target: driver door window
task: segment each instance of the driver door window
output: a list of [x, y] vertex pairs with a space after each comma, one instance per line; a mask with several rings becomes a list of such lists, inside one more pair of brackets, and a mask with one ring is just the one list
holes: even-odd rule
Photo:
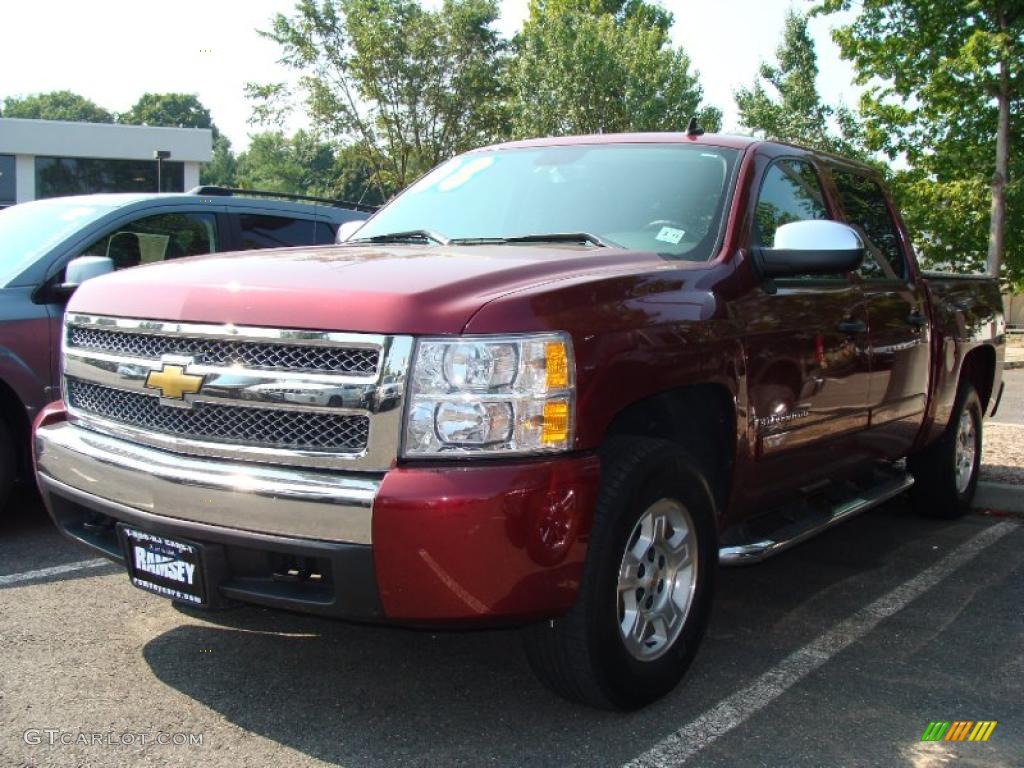
[[216, 219], [212, 213], [165, 213], [139, 219], [119, 227], [84, 250], [81, 255], [105, 256], [111, 258], [116, 270], [182, 257], [211, 253], [217, 250]]
[[766, 172], [755, 209], [751, 237], [751, 246], [772, 247], [776, 230], [782, 225], [796, 221], [824, 219], [829, 218], [820, 182], [813, 166], [806, 162], [795, 160], [778, 160]]

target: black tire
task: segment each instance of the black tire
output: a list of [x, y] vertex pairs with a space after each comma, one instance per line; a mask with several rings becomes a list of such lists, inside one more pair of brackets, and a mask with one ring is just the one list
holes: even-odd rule
[[18, 455], [12, 440], [11, 431], [5, 421], [0, 417], [0, 512], [4, 509], [17, 473], [17, 461]]
[[[602, 450], [602, 476], [579, 593], [571, 610], [562, 618], [529, 627], [523, 633], [528, 660], [542, 682], [565, 699], [604, 709], [628, 710], [643, 707], [673, 690], [692, 662], [708, 625], [718, 559], [714, 498], [698, 462], [672, 443], [661, 440], [627, 437], [611, 439]], [[675, 641], [665, 644], [660, 656], [651, 660], [640, 660], [628, 651], [619, 626], [618, 587], [620, 563], [639, 519], [661, 499], [677, 502], [688, 512], [696, 542], [696, 579], [687, 613]]]
[[[976, 490], [981, 460], [983, 415], [980, 400], [973, 386], [968, 382], [962, 382], [952, 412], [950, 422], [942, 436], [926, 449], [908, 458], [908, 469], [916, 480], [910, 491], [915, 511], [925, 516], [942, 519], [956, 519], [968, 512]], [[973, 421], [974, 458], [969, 480], [964, 488], [958, 488], [957, 469], [957, 449], [961, 420], [965, 416]]]

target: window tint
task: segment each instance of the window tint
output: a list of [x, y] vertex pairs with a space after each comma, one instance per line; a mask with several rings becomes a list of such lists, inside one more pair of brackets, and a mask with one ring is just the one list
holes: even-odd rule
[[887, 205], [881, 187], [870, 178], [846, 171], [833, 171], [833, 179], [848, 223], [859, 230], [868, 242], [868, 253], [858, 274], [868, 279], [904, 278], [906, 274], [898, 232]]
[[819, 180], [813, 166], [806, 162], [791, 160], [776, 161], [768, 170], [760, 191], [755, 211], [751, 242], [755, 246], [772, 247], [777, 227], [797, 221], [829, 218]]
[[336, 231], [336, 227], [332, 225], [322, 222], [317, 222], [316, 227], [316, 234], [315, 243], [319, 245], [322, 244], [331, 244], [335, 243]]
[[239, 214], [241, 232], [241, 250], [307, 245], [316, 243], [316, 224], [315, 220], [278, 216], [247, 214]]
[[216, 232], [215, 215], [207, 213], [169, 213], [145, 217], [122, 226], [102, 238], [83, 251], [83, 255], [107, 256], [113, 260], [115, 269], [121, 269], [168, 259], [210, 253], [216, 251]]

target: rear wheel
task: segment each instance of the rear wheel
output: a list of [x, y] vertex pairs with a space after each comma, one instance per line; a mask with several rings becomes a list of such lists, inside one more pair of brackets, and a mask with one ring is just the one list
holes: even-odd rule
[[708, 622], [717, 557], [713, 496], [697, 462], [670, 442], [640, 438], [615, 438], [602, 450], [602, 485], [595, 511], [584, 573], [575, 605], [565, 617], [526, 629], [525, 646], [532, 667], [543, 682], [564, 698], [603, 708], [632, 709], [646, 705], [673, 689], [693, 660]]
[[969, 511], [976, 489], [981, 460], [982, 444], [982, 407], [976, 391], [970, 383], [962, 382], [949, 424], [940, 439], [920, 453], [908, 459], [908, 467], [916, 482], [911, 490], [915, 509], [923, 515], [944, 519], [955, 519]]

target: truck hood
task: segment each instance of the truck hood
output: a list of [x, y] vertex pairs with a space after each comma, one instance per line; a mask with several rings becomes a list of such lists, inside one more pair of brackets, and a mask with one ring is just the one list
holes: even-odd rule
[[69, 311], [148, 319], [306, 329], [407, 334], [457, 334], [483, 305], [500, 296], [548, 282], [594, 273], [648, 272], [658, 269], [687, 267], [688, 262], [666, 260], [654, 253], [571, 245], [504, 245], [447, 247], [410, 245], [350, 246], [281, 249], [198, 257], [125, 270], [84, 283], [69, 302]]

